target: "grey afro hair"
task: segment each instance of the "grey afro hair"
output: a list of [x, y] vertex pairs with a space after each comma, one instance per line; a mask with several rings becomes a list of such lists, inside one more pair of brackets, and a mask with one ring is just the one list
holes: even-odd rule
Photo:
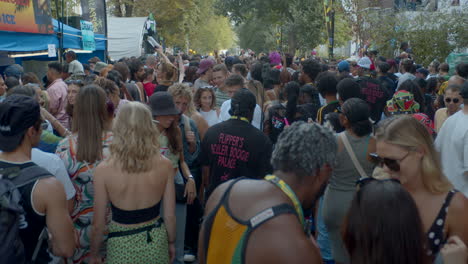
[[280, 170], [284, 172], [290, 172], [294, 173], [298, 176], [306, 176], [315, 175], [317, 169], [321, 168], [326, 164], [333, 164], [335, 160], [337, 149], [337, 144], [336, 139], [331, 130], [314, 123], [295, 122], [294, 124], [284, 130], [280, 135], [277, 143], [273, 152], [271, 162], [274, 170]]

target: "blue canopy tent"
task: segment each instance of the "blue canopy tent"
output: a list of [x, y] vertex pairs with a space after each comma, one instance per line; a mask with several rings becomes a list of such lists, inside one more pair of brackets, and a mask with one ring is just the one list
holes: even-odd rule
[[[48, 50], [48, 44], [55, 44], [56, 48], [59, 48], [59, 41], [58, 34], [60, 31], [59, 22], [53, 18], [54, 34], [39, 34], [18, 32], [6, 31], [0, 31], [0, 51], [15, 52], [31, 52], [44, 51]], [[81, 31], [68, 25], [63, 24], [63, 49], [82, 49], [81, 36]], [[78, 53], [78, 58], [81, 62], [85, 62], [92, 57], [97, 56], [103, 61], [106, 47], [106, 40], [104, 35], [100, 34], [95, 34], [95, 42], [96, 50], [91, 53]], [[51, 60], [46, 54], [42, 56], [26, 57], [16, 59], [17, 64], [24, 60], [28, 60], [32, 59], [37, 60]]]

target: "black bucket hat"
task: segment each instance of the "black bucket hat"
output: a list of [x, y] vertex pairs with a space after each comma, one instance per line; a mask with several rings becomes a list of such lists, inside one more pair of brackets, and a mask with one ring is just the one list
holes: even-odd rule
[[181, 113], [180, 112], [175, 106], [172, 95], [167, 92], [166, 92], [160, 91], [162, 92], [157, 92], [150, 96], [150, 106], [152, 111], [152, 115], [155, 116], [159, 116], [178, 115]]

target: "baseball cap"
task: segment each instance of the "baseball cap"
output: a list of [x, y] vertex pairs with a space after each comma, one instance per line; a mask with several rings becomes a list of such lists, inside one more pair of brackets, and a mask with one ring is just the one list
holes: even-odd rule
[[368, 57], [362, 57], [358, 62], [358, 66], [366, 69], [370, 69], [371, 67], [372, 62], [371, 61]]
[[0, 105], [0, 150], [7, 152], [13, 152], [21, 143], [23, 136], [28, 128], [34, 125], [40, 118], [40, 108], [38, 102], [33, 98], [28, 96], [15, 94], [7, 97]]
[[420, 68], [416, 70], [417, 72], [423, 74], [427, 76], [428, 74], [429, 76], [429, 71], [427, 69], [423, 68]]
[[350, 71], [349, 64], [346, 60], [344, 60], [339, 63], [338, 64], [338, 71], [341, 72], [345, 71], [348, 72]]
[[197, 74], [201, 74], [205, 73], [208, 69], [214, 66], [214, 61], [210, 59], [203, 59], [200, 63], [198, 71], [197, 69]]

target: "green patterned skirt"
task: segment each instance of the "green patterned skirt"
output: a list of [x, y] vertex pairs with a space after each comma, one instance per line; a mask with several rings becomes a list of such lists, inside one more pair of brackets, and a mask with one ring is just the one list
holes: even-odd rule
[[164, 223], [160, 220], [154, 220], [156, 221], [137, 227], [128, 227], [111, 222], [109, 226], [109, 236], [107, 244], [107, 254], [106, 263], [111, 264], [122, 264], [139, 263], [144, 264], [148, 263], [167, 264], [169, 263], [169, 256], [167, 232]]

